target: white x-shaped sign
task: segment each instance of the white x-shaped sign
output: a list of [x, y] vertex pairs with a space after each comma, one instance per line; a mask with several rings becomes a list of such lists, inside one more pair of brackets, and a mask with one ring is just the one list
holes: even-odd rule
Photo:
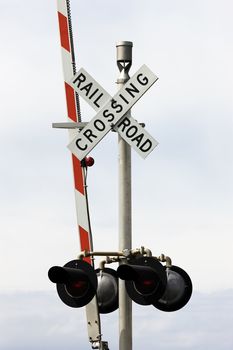
[[144, 158], [157, 146], [158, 142], [135, 120], [127, 112], [152, 85], [159, 78], [144, 64], [112, 98], [86, 71], [82, 68], [77, 72], [70, 82], [70, 84], [78, 94], [84, 98], [97, 112], [96, 116], [84, 127], [68, 146], [72, 153], [81, 161], [96, 145], [113, 127], [129, 145], [130, 145]]

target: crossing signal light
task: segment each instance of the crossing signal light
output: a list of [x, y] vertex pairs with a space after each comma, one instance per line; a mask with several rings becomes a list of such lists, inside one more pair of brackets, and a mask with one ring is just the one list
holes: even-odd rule
[[123, 280], [125, 280], [125, 284], [127, 292], [130, 298], [137, 303], [143, 305], [149, 305], [153, 303], [153, 301], [160, 299], [164, 293], [166, 288], [167, 280], [167, 276], [163, 266], [157, 259], [150, 257], [141, 257], [133, 260], [128, 264], [123, 264], [118, 267], [117, 272], [118, 276]]
[[97, 277], [95, 272], [92, 266], [86, 262], [82, 260], [72, 260], [66, 264], [62, 267], [58, 266], [54, 266], [49, 270], [48, 275], [50, 280], [54, 283], [56, 283], [57, 289], [58, 294], [61, 300], [67, 305], [71, 307], [81, 307], [89, 303], [93, 298], [96, 293], [97, 287]]
[[97, 300], [98, 304], [99, 312], [103, 314], [109, 313], [114, 311], [119, 308], [118, 307], [119, 303], [118, 302], [118, 277], [116, 271], [112, 269], [108, 268], [104, 268], [103, 270], [97, 269], [96, 271], [98, 283], [97, 292]]
[[173, 265], [172, 267], [166, 268], [167, 278], [167, 284], [164, 295], [159, 299], [154, 301], [153, 304], [158, 310], [169, 312], [178, 310], [185, 306], [189, 300], [192, 294], [192, 283], [190, 278], [188, 274], [184, 270], [179, 267]]
[[156, 258], [148, 257], [140, 257], [130, 262], [130, 264], [123, 264], [119, 266], [117, 271], [119, 278], [125, 280], [125, 287], [130, 298], [137, 303], [143, 305], [149, 305], [151, 304], [159, 310], [169, 312], [178, 310], [185, 306], [189, 300], [192, 294], [192, 283], [188, 274], [182, 269], [176, 266], [167, 267], [162, 265]]
[[65, 304], [71, 307], [81, 307], [87, 305], [93, 298], [96, 294], [99, 312], [106, 314], [115, 311], [118, 307], [118, 277], [115, 270], [108, 268], [94, 270], [92, 266], [83, 260], [72, 260], [62, 267], [58, 266], [53, 266], [48, 272], [48, 276], [51, 281], [56, 284], [59, 297]]
[[59, 297], [65, 304], [71, 307], [81, 307], [87, 305], [96, 295], [99, 311], [100, 313], [105, 314], [115, 311], [118, 307], [118, 277], [125, 281], [125, 287], [130, 298], [137, 303], [143, 305], [152, 305], [162, 311], [170, 312], [179, 310], [187, 304], [192, 294], [192, 283], [188, 274], [181, 268], [173, 265], [170, 267], [163, 266], [156, 258], [150, 257], [140, 257], [131, 260], [129, 264], [123, 264], [118, 267], [117, 272], [115, 270], [108, 268], [94, 270], [90, 264], [82, 260], [73, 260], [69, 262], [62, 267], [58, 266], [53, 266], [48, 273], [49, 279], [56, 284]]

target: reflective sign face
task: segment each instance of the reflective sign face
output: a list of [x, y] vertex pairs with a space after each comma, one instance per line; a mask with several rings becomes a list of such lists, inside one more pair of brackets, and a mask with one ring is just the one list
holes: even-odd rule
[[142, 158], [146, 158], [158, 144], [158, 142], [134, 119], [129, 115], [127, 113], [120, 121], [117, 125], [117, 130], [121, 137], [132, 147], [136, 150], [138, 154], [140, 154]]
[[69, 83], [80, 96], [85, 99], [88, 104], [96, 111], [99, 111], [111, 98], [111, 97], [103, 87], [99, 85], [97, 81], [91, 76], [82, 68], [75, 74], [75, 75]]
[[82, 160], [113, 127], [117, 125], [117, 129], [121, 130], [122, 136], [127, 142], [134, 146], [137, 151], [145, 156], [150, 153], [157, 144], [157, 142], [134, 120], [129, 117], [124, 121], [125, 114], [153, 84], [158, 79], [150, 69], [144, 64], [125, 85], [107, 102], [107, 93], [102, 89], [98, 83], [91, 79], [91, 77], [82, 70], [81, 70], [76, 74], [71, 83], [77, 92], [81, 94], [96, 109], [99, 110], [97, 114], [69, 145], [68, 147], [71, 151], [78, 159]]

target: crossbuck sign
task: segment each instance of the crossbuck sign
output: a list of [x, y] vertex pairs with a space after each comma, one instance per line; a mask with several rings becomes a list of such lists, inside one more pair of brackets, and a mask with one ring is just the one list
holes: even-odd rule
[[68, 146], [72, 153], [81, 161], [99, 142], [113, 127], [129, 145], [130, 145], [144, 158], [157, 146], [158, 142], [135, 120], [130, 116], [127, 112], [139, 99], [155, 82], [159, 78], [144, 64], [127, 82], [112, 98], [82, 67], [69, 82], [76, 92], [86, 100], [97, 112], [96, 116], [84, 127]]

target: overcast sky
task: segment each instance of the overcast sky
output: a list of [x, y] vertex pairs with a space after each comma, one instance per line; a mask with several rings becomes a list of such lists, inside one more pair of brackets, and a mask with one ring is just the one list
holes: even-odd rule
[[[160, 78], [132, 109], [134, 119], [146, 123], [146, 130], [159, 142], [159, 146], [144, 161], [132, 150], [133, 212], [133, 244], [135, 248], [143, 245], [151, 249], [154, 255], [166, 254], [172, 258], [173, 263], [185, 269], [193, 280], [194, 290], [202, 296], [194, 302], [198, 317], [211, 317], [217, 299], [206, 297], [216, 292], [224, 311], [232, 304], [232, 293], [226, 291], [233, 289], [233, 265], [231, 261], [233, 243], [232, 230], [233, 127], [232, 116], [233, 47], [232, 40], [233, 28], [232, 19], [233, 5], [231, 0], [181, 0], [109, 1], [73, 0], [71, 4], [77, 67], [84, 67], [112, 96], [116, 91], [116, 80], [119, 74], [116, 64], [116, 41], [128, 40], [133, 42], [133, 64], [130, 72], [131, 76], [141, 65], [146, 64]], [[54, 289], [47, 279], [47, 269], [53, 265], [61, 265], [76, 257], [80, 249], [77, 236], [72, 173], [67, 131], [52, 129], [51, 123], [66, 121], [66, 112], [56, 7], [56, 1], [0, 1], [1, 84], [1, 125], [0, 132], [1, 182], [1, 203], [0, 286], [5, 295], [14, 295], [19, 289], [24, 294], [23, 301], [27, 305], [25, 292], [42, 293], [41, 301], [47, 303]], [[88, 185], [95, 250], [114, 250], [118, 249], [118, 214], [117, 135], [110, 132], [90, 154], [95, 158], [95, 166], [89, 169]], [[81, 101], [83, 121], [89, 120], [96, 114], [85, 102]], [[191, 343], [185, 348], [203, 350], [206, 344], [204, 335], [197, 344]], [[16, 324], [26, 321], [13, 313], [11, 322], [5, 322], [6, 336], [11, 323]], [[233, 344], [232, 337], [225, 347], [219, 345], [216, 349], [231, 349]], [[204, 303], [212, 302], [200, 311], [199, 299]], [[194, 316], [189, 308], [189, 315], [184, 316], [181, 323]], [[5, 312], [12, 302], [10, 298], [6, 298]], [[175, 315], [169, 327], [175, 332]], [[149, 336], [154, 333], [149, 327], [145, 326]], [[13, 349], [13, 339], [10, 346], [1, 349]]]
[[[133, 350], [139, 350], [146, 348], [166, 350], [203, 350], [207, 349], [218, 350], [231, 350], [233, 342], [232, 326], [233, 314], [232, 291], [219, 293], [203, 294], [194, 292], [193, 298], [185, 308], [174, 313], [164, 313], [150, 306], [142, 306], [134, 304], [133, 321], [134, 331]], [[87, 339], [86, 325], [83, 321], [85, 313], [83, 308], [79, 309], [69, 308], [60, 302], [52, 292], [23, 292], [17, 293], [0, 294], [0, 324], [1, 328], [0, 343], [0, 348], [6, 350], [49, 350], [54, 349], [61, 350], [65, 348], [71, 350], [79, 350], [90, 349]], [[102, 328], [105, 340], [108, 340], [110, 350], [118, 350], [118, 339], [117, 332], [118, 328], [117, 311], [113, 313], [102, 316]]]

